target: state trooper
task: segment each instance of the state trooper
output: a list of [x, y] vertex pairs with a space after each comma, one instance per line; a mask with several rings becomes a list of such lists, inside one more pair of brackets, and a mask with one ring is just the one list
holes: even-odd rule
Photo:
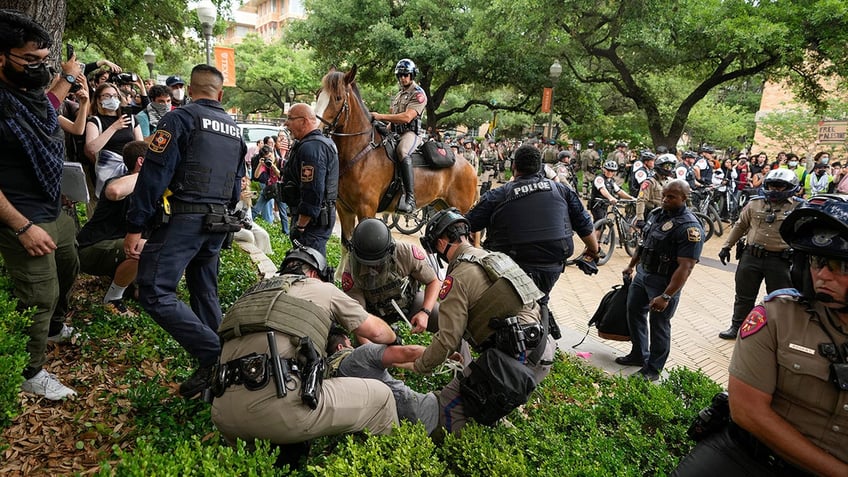
[[388, 434], [398, 423], [396, 404], [391, 391], [383, 382], [371, 379], [336, 377], [322, 380], [324, 359], [331, 325], [335, 324], [375, 343], [388, 344], [399, 343], [397, 336], [384, 321], [370, 314], [332, 283], [333, 270], [319, 252], [309, 247], [296, 247], [289, 251], [281, 264], [279, 276], [264, 280], [246, 292], [228, 311], [219, 331], [223, 344], [220, 361], [210, 390], [214, 397], [211, 413], [213, 422], [227, 441], [263, 439], [275, 444], [286, 445], [287, 463], [295, 463], [300, 454], [308, 450], [308, 441], [318, 437], [368, 430], [375, 434]]
[[586, 149], [581, 152], [579, 157], [580, 161], [580, 168], [583, 172], [583, 196], [587, 197], [591, 190], [591, 185], [594, 180], [600, 160], [600, 156], [595, 148], [595, 141], [588, 141]]
[[765, 280], [767, 293], [784, 288], [791, 287], [790, 267], [791, 253], [789, 246], [781, 237], [779, 232], [782, 222], [804, 201], [795, 196], [799, 189], [798, 179], [792, 170], [784, 169], [776, 169], [768, 172], [764, 180], [764, 196], [753, 197], [741, 212], [739, 220], [728, 236], [719, 254], [720, 261], [725, 265], [731, 258], [730, 250], [741, 238], [745, 237], [744, 251], [741, 255], [735, 276], [735, 297], [730, 327], [718, 334], [721, 339], [735, 339], [744, 318], [753, 307], [762, 282]]
[[644, 220], [651, 211], [662, 205], [662, 191], [663, 187], [674, 174], [674, 171], [677, 160], [673, 154], [667, 153], [659, 156], [654, 163], [653, 174], [647, 179], [641, 183], [636, 204], [636, 209], [637, 227], [641, 228], [644, 223]]
[[413, 61], [409, 59], [401, 59], [395, 66], [394, 73], [399, 82], [400, 90], [392, 101], [389, 114], [371, 113], [375, 120], [391, 122], [393, 132], [400, 134], [400, 140], [397, 147], [398, 165], [405, 193], [398, 203], [397, 208], [399, 212], [409, 213], [416, 209], [414, 186], [414, 175], [412, 161], [412, 154], [421, 143], [421, 117], [426, 109], [427, 97], [423, 89], [414, 81], [418, 73], [418, 69]]
[[480, 172], [481, 194], [491, 189], [493, 178], [498, 176], [498, 155], [493, 143], [489, 143], [481, 152], [480, 159]]
[[[421, 373], [430, 373], [456, 351], [462, 354], [464, 366], [463, 376], [468, 377], [474, 368], [467, 346], [461, 344], [463, 340], [480, 353], [495, 349], [511, 362], [506, 364], [520, 367], [537, 385], [549, 372], [557, 345], [548, 334], [537, 300], [542, 297], [542, 293], [516, 263], [505, 254], [477, 249], [469, 241], [469, 222], [454, 207], [436, 213], [428, 223], [425, 236], [420, 239], [426, 252], [437, 254], [438, 259], [448, 262], [447, 271], [439, 295], [440, 301], [439, 331], [435, 333], [431, 343], [414, 362], [414, 371]], [[470, 415], [478, 415], [480, 408], [467, 408], [469, 395], [460, 398], [460, 379], [454, 378], [439, 394], [440, 416], [447, 431], [457, 433], [464, 426]]]
[[[391, 324], [403, 319], [410, 322], [413, 332], [436, 331], [438, 323], [438, 295], [441, 283], [432, 267], [427, 261], [425, 252], [418, 246], [404, 242], [395, 242], [386, 224], [379, 219], [370, 218], [362, 221], [356, 226], [352, 235], [349, 258], [344, 268], [342, 278], [342, 289], [368, 311], [380, 317]], [[404, 314], [401, 318], [398, 309]]]
[[[137, 279], [139, 302], [157, 323], [179, 342], [198, 363], [198, 367], [191, 377], [180, 385], [180, 394], [187, 398], [197, 395], [207, 384], [221, 349], [216, 332], [222, 317], [218, 296], [219, 253], [228, 234], [241, 227], [228, 219], [228, 212], [239, 202], [242, 178], [245, 174], [245, 156], [247, 148], [235, 123], [220, 105], [224, 76], [215, 67], [199, 64], [192, 69], [189, 91], [193, 102], [168, 113], [160, 119], [146, 154], [127, 212], [127, 233], [124, 243], [125, 257], [139, 259]], [[184, 273], [190, 297], [190, 306], [177, 299], [177, 286]], [[141, 240], [141, 232], [149, 228], [155, 228], [145, 245]]]
[[568, 150], [559, 151], [558, 158], [558, 163], [553, 167], [556, 174], [555, 181], [563, 184], [579, 194], [577, 183], [577, 175], [572, 163], [572, 153]]

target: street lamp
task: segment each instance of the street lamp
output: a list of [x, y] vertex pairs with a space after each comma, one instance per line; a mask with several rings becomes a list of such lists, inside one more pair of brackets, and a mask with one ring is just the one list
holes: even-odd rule
[[295, 98], [295, 90], [292, 88], [290, 88], [287, 93], [288, 103], [289, 101], [289, 108], [292, 105]]
[[562, 73], [562, 67], [557, 59], [550, 67], [549, 71], [549, 75], [552, 84], [551, 89], [551, 104], [549, 116], [549, 124], [548, 137], [551, 138], [553, 134], [553, 121], [554, 99], [554, 88], [556, 83], [558, 79]]
[[155, 63], [155, 59], [156, 55], [149, 46], [146, 50], [143, 54], [143, 57], [147, 65], [149, 73], [149, 78], [153, 80], [153, 68]]
[[196, 6], [197, 14], [202, 26], [202, 33], [205, 38], [206, 60], [206, 65], [211, 65], [211, 55], [210, 44], [212, 37], [213, 29], [217, 16], [217, 10], [214, 4], [209, 0], [204, 0]]

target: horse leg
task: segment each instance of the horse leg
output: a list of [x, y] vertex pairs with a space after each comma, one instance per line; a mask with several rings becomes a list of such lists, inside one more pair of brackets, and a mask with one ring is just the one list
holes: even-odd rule
[[345, 264], [347, 263], [349, 251], [349, 246], [355, 224], [355, 214], [347, 208], [343, 203], [337, 201], [337, 211], [341, 228], [341, 242], [342, 244], [339, 264], [336, 268], [334, 276], [334, 280], [341, 281]]

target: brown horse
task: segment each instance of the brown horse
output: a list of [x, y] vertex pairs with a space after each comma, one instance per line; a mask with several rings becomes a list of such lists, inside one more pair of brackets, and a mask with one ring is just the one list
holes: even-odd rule
[[[339, 154], [339, 190], [337, 208], [342, 230], [342, 243], [348, 244], [357, 220], [374, 217], [378, 211], [378, 205], [394, 176], [394, 164], [387, 154], [381, 134], [372, 124], [373, 118], [362, 100], [355, 80], [356, 66], [346, 73], [332, 69], [324, 76], [315, 109], [316, 114], [325, 125], [337, 146]], [[479, 197], [475, 169], [460, 155], [452, 167], [441, 169], [416, 167], [414, 171], [415, 194], [419, 208], [440, 199], [450, 206], [457, 207], [462, 213], [467, 212]], [[398, 202], [395, 197], [387, 209], [393, 212]]]

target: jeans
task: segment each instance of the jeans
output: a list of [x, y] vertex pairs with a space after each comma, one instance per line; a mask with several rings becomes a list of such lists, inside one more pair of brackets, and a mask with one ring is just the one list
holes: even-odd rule
[[278, 202], [277, 204], [279, 215], [281, 221], [283, 234], [288, 235], [290, 230], [289, 215], [288, 207], [286, 203], [282, 202]]
[[274, 220], [274, 210], [273, 212], [274, 199], [266, 199], [264, 195], [264, 191], [267, 186], [266, 184], [262, 184], [260, 192], [256, 202], [253, 207], [252, 212], [255, 218], [257, 215], [270, 224], [273, 224]]
[[671, 278], [664, 275], [646, 272], [640, 264], [628, 291], [627, 308], [627, 319], [630, 330], [632, 345], [630, 356], [641, 357], [645, 363], [642, 369], [659, 374], [662, 370], [670, 352], [670, 338], [671, 326], [670, 321], [678, 305], [680, 292], [671, 297], [665, 310], [661, 312], [650, 311], [650, 337], [647, 317], [651, 300], [663, 294]]

